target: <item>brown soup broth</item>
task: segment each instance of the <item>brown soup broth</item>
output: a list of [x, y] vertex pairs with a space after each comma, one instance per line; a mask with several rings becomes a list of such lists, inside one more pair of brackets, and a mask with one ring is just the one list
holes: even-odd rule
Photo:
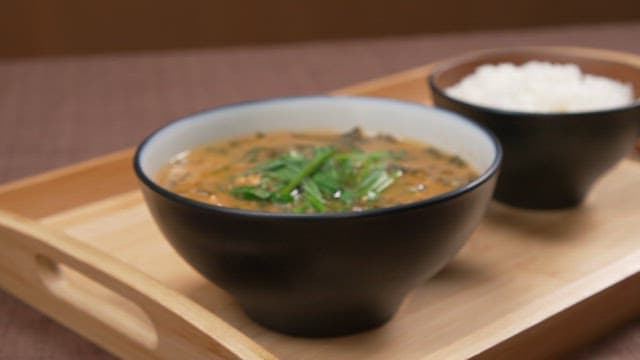
[[[330, 132], [274, 132], [266, 134], [261, 133], [205, 145], [177, 154], [157, 175], [157, 180], [160, 185], [182, 196], [206, 203], [226, 207], [271, 212], [293, 212], [304, 213], [358, 211], [409, 203], [433, 197], [463, 186], [478, 177], [477, 172], [459, 157], [446, 153], [426, 144], [407, 140], [399, 140], [389, 135], [366, 136], [357, 128], [345, 134]], [[293, 156], [306, 161], [306, 166], [310, 166], [319, 148], [334, 151], [325, 164], [310, 175], [315, 179], [318, 173], [326, 170], [333, 171], [331, 163], [341, 171], [352, 171], [341, 160], [351, 154], [382, 154], [391, 158], [373, 163], [376, 169], [371, 170], [370, 164], [363, 164], [343, 189], [326, 190], [319, 200], [309, 204], [301, 204], [305, 198], [305, 189], [311, 194], [311, 190], [301, 184], [291, 191], [291, 196], [285, 194], [289, 201], [273, 200], [278, 189], [271, 183], [264, 184], [268, 176], [255, 169], [284, 156]], [[262, 187], [274, 192], [269, 199], [246, 198], [237, 194], [235, 190]], [[373, 182], [376, 189], [385, 188], [378, 193], [371, 192], [358, 192], [359, 186]], [[347, 186], [352, 186], [354, 190], [347, 193]], [[257, 194], [261, 196], [268, 196], [261, 190]], [[374, 176], [367, 179], [368, 175], [380, 175], [379, 179]], [[280, 184], [280, 193], [283, 186], [288, 180]]]

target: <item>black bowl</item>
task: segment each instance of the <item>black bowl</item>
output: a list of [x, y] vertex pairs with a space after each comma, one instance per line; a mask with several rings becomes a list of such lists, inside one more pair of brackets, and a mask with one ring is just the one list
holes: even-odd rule
[[[285, 333], [308, 336], [328, 336], [352, 333], [380, 325], [388, 320], [411, 289], [441, 269], [459, 250], [478, 224], [491, 197], [502, 152], [496, 139], [482, 128], [456, 114], [415, 104], [381, 99], [319, 96], [279, 99], [228, 106], [188, 117], [168, 125], [151, 135], [138, 149], [135, 156], [135, 171], [141, 181], [145, 200], [160, 229], [182, 257], [204, 276], [233, 295], [251, 318], [265, 326]], [[469, 184], [451, 192], [424, 201], [382, 209], [359, 212], [310, 215], [255, 212], [209, 205], [184, 198], [161, 187], [154, 182], [154, 176], [172, 155], [205, 143], [259, 131], [286, 130], [347, 130], [357, 125], [369, 132], [384, 132], [425, 141], [461, 156], [478, 169], [481, 176]]]
[[444, 90], [471, 73], [480, 65], [508, 62], [518, 64], [533, 60], [549, 61], [555, 63], [573, 63], [579, 65], [583, 72], [602, 76], [633, 84], [636, 97], [640, 92], [640, 67], [626, 61], [624, 55], [599, 50], [572, 48], [526, 47], [485, 51], [461, 56], [441, 62], [432, 73], [428, 80], [435, 104], [439, 107], [457, 112], [492, 130], [499, 139], [504, 149], [504, 159], [494, 196], [497, 200], [513, 206], [534, 209], [554, 209], [572, 207], [580, 204], [596, 180], [631, 151], [637, 135], [640, 122], [640, 102], [636, 101], [631, 105], [610, 110], [570, 113], [534, 113], [507, 111], [477, 105], [457, 99], [446, 94]]

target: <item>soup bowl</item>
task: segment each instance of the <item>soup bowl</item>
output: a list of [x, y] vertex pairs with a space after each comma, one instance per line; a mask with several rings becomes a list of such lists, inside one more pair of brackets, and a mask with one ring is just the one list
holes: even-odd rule
[[[351, 97], [312, 96], [277, 99], [227, 106], [187, 117], [172, 123], [150, 135], [136, 150], [134, 165], [148, 207], [159, 228], [178, 253], [202, 275], [232, 295], [250, 318], [271, 329], [290, 334], [306, 336], [334, 336], [365, 330], [382, 324], [392, 317], [409, 291], [440, 270], [459, 250], [479, 223], [492, 194], [501, 157], [501, 146], [490, 133], [460, 115], [416, 104], [391, 100]], [[215, 206], [185, 198], [162, 187], [154, 180], [157, 173], [175, 154], [207, 143], [257, 132], [317, 130], [345, 131], [359, 125], [367, 133], [385, 133], [426, 142], [463, 158], [478, 171], [480, 177], [458, 189], [423, 201], [386, 208], [355, 212], [315, 214], [268, 213]]]
[[[499, 139], [504, 149], [504, 159], [495, 193], [496, 200], [513, 206], [534, 209], [556, 209], [572, 207], [581, 204], [594, 182], [631, 151], [637, 136], [640, 123], [640, 66], [619, 53], [580, 48], [524, 47], [490, 50], [463, 55], [440, 62], [428, 78], [436, 106], [459, 113], [490, 129]], [[533, 60], [557, 63], [570, 63], [578, 65], [584, 73], [602, 76], [625, 83], [631, 83], [637, 100], [629, 105], [605, 110], [563, 113], [543, 113], [510, 111], [470, 103], [447, 94], [446, 89], [474, 72], [477, 67], [484, 64], [512, 63], [518, 65]]]

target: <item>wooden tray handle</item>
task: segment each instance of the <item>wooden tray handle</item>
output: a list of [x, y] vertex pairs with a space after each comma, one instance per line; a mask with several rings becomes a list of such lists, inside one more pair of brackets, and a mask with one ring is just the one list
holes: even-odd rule
[[[118, 355], [137, 353], [136, 358], [153, 359], [204, 359], [219, 358], [242, 359], [276, 359], [271, 354], [209, 311], [130, 266], [62, 233], [57, 232], [31, 220], [0, 210], [0, 285], [23, 299], [33, 299], [30, 304], [53, 317], [58, 321], [74, 329], [83, 329], [82, 335]], [[83, 286], [73, 286], [78, 282], [83, 282]]]

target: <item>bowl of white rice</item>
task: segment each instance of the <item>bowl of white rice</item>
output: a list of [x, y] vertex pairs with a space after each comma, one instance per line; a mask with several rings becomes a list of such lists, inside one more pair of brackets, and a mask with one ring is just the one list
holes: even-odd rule
[[633, 149], [640, 127], [640, 63], [635, 56], [610, 51], [582, 48], [548, 47], [524, 47], [483, 51], [452, 58], [439, 63], [428, 79], [435, 105], [464, 115], [493, 131], [504, 147], [503, 165], [494, 196], [496, 200], [513, 206], [534, 209], [557, 209], [577, 206], [581, 204], [595, 182]]

